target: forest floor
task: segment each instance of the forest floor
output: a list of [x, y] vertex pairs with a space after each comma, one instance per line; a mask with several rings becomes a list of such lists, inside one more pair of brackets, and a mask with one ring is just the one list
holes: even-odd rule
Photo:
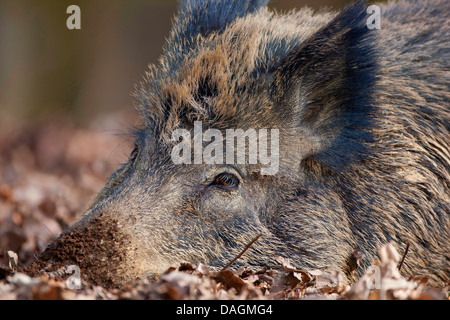
[[[170, 269], [155, 279], [141, 279], [122, 288], [106, 288], [87, 282], [77, 269], [62, 269], [54, 273], [43, 272], [37, 276], [31, 276], [23, 272], [36, 258], [39, 253], [68, 226], [75, 222], [87, 208], [110, 174], [126, 160], [133, 146], [131, 138], [120, 132], [107, 129], [117, 120], [117, 115], [93, 121], [91, 126], [81, 128], [66, 120], [60, 119], [37, 121], [32, 124], [0, 123], [0, 299], [104, 299], [108, 300], [123, 299], [237, 299], [241, 300], [254, 299], [296, 300], [301, 299], [420, 299], [442, 300], [449, 299], [448, 287], [440, 288], [429, 286], [426, 278], [405, 279], [397, 270], [403, 253], [398, 253], [390, 246], [380, 248], [380, 261], [375, 262], [373, 268], [355, 283], [348, 285], [341, 274], [324, 269], [318, 270], [300, 270], [281, 257], [274, 257], [280, 266], [278, 270], [243, 268], [214, 271], [201, 264], [188, 264], [180, 262], [180, 267]], [[355, 251], [355, 260], [365, 258]]]

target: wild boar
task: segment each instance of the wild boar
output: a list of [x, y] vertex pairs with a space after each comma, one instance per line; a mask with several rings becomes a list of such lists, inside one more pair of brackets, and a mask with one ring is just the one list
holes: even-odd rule
[[[284, 14], [270, 11], [263, 0], [188, 0], [179, 2], [179, 10], [159, 64], [150, 68], [134, 95], [145, 125], [135, 132], [135, 148], [126, 164], [114, 173], [80, 221], [68, 229], [41, 254], [40, 261], [58, 264], [77, 264], [87, 279], [107, 286], [120, 286], [137, 278], [150, 277], [182, 262], [201, 262], [213, 268], [223, 267], [259, 233], [263, 235], [234, 265], [276, 267], [275, 256], [290, 258], [292, 264], [305, 269], [326, 267], [344, 272], [350, 280], [370, 265], [381, 245], [392, 241], [401, 253], [409, 242], [411, 246], [402, 269], [403, 274], [426, 275], [436, 284], [448, 280], [450, 271], [450, 163], [449, 28], [450, 2], [445, 0], [392, 2], [381, 5], [380, 29], [370, 27], [366, 3], [356, 2], [337, 12], [314, 13], [310, 8]], [[352, 275], [355, 249], [365, 254], [361, 267]]]

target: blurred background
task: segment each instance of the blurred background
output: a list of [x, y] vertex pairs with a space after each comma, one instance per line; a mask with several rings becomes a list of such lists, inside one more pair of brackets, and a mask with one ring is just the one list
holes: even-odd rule
[[[162, 52], [162, 46], [170, 31], [171, 21], [176, 11], [177, 5], [175, 0], [93, 0], [77, 1], [55, 0], [0, 0], [0, 117], [18, 117], [22, 119], [32, 119], [60, 115], [68, 115], [81, 124], [96, 115], [111, 112], [132, 109], [132, 101], [130, 95], [134, 88], [135, 83], [139, 82], [149, 63], [155, 63]], [[339, 0], [272, 0], [269, 6], [280, 10], [287, 10], [307, 5], [315, 9], [325, 6], [339, 9], [349, 1]], [[69, 16], [65, 11], [70, 4], [77, 4], [81, 9], [81, 30], [67, 30], [66, 21]]]
[[[0, 264], [7, 263], [6, 249], [18, 252], [21, 265], [30, 263], [46, 244], [80, 216], [87, 208], [110, 174], [125, 161], [133, 146], [133, 142], [126, 133], [131, 126], [139, 125], [138, 115], [134, 108], [131, 94], [150, 64], [157, 63], [177, 8], [176, 0], [84, 0], [80, 1], [52, 0], [0, 0]], [[342, 8], [348, 1], [340, 0], [272, 0], [269, 7], [285, 11], [307, 5], [315, 9], [326, 6], [336, 9]], [[66, 27], [67, 9], [72, 3], [81, 7], [81, 30], [70, 30]]]

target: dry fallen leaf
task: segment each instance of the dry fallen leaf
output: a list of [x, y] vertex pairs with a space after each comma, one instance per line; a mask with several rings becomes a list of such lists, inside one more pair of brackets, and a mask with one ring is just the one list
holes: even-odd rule
[[400, 260], [400, 256], [393, 245], [389, 243], [380, 248], [380, 261], [376, 261], [367, 271], [352, 287], [345, 295], [351, 299], [378, 299], [376, 300], [397, 299], [405, 300], [408, 299], [427, 299], [431, 297], [445, 299], [445, 290], [432, 290], [419, 281], [412, 280], [408, 280], [401, 276], [397, 266]]
[[9, 249], [6, 253], [6, 254], [8, 258], [9, 267], [13, 272], [17, 269], [18, 265], [18, 255], [14, 252], [10, 250]]

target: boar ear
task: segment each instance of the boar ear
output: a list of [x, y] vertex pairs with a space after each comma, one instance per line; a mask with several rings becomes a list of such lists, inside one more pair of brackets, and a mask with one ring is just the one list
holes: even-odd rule
[[169, 44], [175, 46], [174, 50], [169, 50], [172, 52], [178, 52], [179, 56], [183, 55], [191, 48], [195, 46], [198, 35], [207, 36], [214, 32], [221, 32], [231, 23], [238, 18], [254, 12], [267, 5], [268, 0], [180, 0], [178, 14], [175, 20]]
[[173, 28], [165, 49], [168, 53], [169, 64], [174, 68], [178, 65], [182, 65], [187, 53], [198, 44], [198, 36], [205, 37], [215, 32], [220, 33], [224, 31], [227, 26], [237, 19], [244, 16], [255, 12], [267, 5], [269, 0], [179, 0], [179, 7], [178, 14], [175, 18]]
[[178, 20], [183, 26], [185, 32], [185, 36], [196, 36], [199, 34], [205, 36], [213, 32], [221, 32], [225, 27], [236, 19], [256, 11], [260, 8], [267, 5], [268, 0], [179, 0], [179, 9]]
[[341, 157], [344, 162], [363, 149], [363, 142], [371, 138], [365, 129], [369, 126], [372, 110], [372, 89], [374, 84], [376, 63], [373, 51], [373, 36], [366, 24], [366, 5], [360, 2], [345, 8], [329, 23], [292, 51], [277, 65], [274, 77], [273, 94], [277, 103], [281, 117], [303, 133], [300, 149], [304, 157], [316, 156], [335, 161], [329, 166], [336, 166]]

